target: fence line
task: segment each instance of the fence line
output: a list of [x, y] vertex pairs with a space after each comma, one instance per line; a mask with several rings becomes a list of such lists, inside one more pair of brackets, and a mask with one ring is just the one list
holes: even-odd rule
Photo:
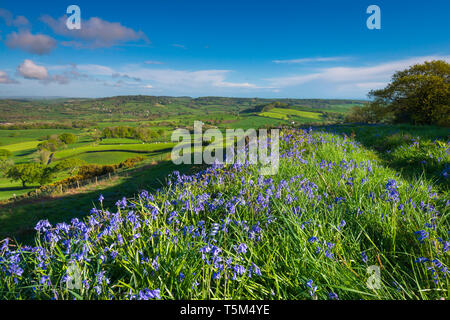
[[149, 165], [155, 165], [163, 161], [164, 157], [168, 154], [162, 154], [149, 159], [156, 163], [147, 164], [139, 167], [130, 168], [124, 170], [112, 172], [107, 173], [103, 175], [81, 180], [77, 180], [72, 183], [68, 184], [58, 184], [51, 186], [44, 186], [44, 189], [39, 188], [32, 191], [24, 195], [19, 196], [15, 196], [5, 201], [6, 203], [14, 201], [14, 202], [26, 199], [36, 199], [41, 198], [55, 194], [60, 193], [60, 194], [79, 189], [88, 185], [97, 184], [104, 181], [113, 179], [119, 177], [129, 177], [131, 170], [135, 171], [142, 170]]

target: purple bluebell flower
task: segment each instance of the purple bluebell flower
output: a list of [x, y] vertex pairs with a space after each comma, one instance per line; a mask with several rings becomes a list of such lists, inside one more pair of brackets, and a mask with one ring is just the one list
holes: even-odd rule
[[362, 260], [365, 264], [366, 263], [368, 262], [368, 258], [365, 252], [363, 252], [365, 251], [361, 252]]
[[310, 289], [309, 292], [310, 296], [312, 297], [315, 293], [316, 292], [318, 287], [313, 284], [313, 280], [309, 279], [311, 280], [308, 280], [306, 284], [309, 289]]

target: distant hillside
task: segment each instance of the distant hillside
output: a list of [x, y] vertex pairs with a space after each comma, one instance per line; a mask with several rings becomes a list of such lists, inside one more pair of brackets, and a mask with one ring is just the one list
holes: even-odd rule
[[360, 105], [365, 101], [357, 100], [300, 99], [271, 99], [249, 98], [207, 97], [194, 98], [186, 97], [146, 96], [119, 96], [115, 97], [93, 99], [79, 98], [66, 99], [62, 98], [54, 99], [6, 99], [0, 100], [0, 123], [11, 123], [37, 121], [118, 121], [128, 120], [133, 121], [169, 119], [190, 116], [221, 115], [236, 115], [244, 113], [260, 112], [259, 108], [278, 102], [287, 107], [304, 111], [346, 112], [351, 106]]

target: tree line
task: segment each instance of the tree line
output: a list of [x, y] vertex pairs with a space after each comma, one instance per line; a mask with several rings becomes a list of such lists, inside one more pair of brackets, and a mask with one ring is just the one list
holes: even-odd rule
[[149, 128], [143, 127], [116, 126], [118, 127], [107, 127], [102, 130], [101, 138], [132, 138], [141, 140], [145, 142], [164, 136], [164, 130], [162, 129], [156, 130], [156, 131]]

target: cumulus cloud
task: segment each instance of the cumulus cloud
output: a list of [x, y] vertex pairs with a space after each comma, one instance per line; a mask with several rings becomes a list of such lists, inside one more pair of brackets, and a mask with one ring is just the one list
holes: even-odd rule
[[76, 79], [81, 78], [85, 76], [77, 72], [76, 67], [73, 66], [71, 70], [64, 72], [60, 74], [49, 74], [48, 70], [46, 67], [38, 65], [31, 60], [25, 59], [23, 63], [19, 65], [17, 69], [17, 73], [26, 79], [31, 80], [39, 80], [44, 84], [53, 83], [64, 84], [68, 84], [71, 79]]
[[149, 43], [148, 37], [141, 31], [136, 31], [130, 28], [124, 26], [117, 22], [109, 22], [96, 17], [93, 17], [87, 20], [82, 21], [81, 29], [77, 30], [69, 30], [66, 26], [66, 17], [55, 19], [50, 16], [46, 15], [40, 18], [45, 23], [52, 29], [54, 33], [69, 38], [76, 39], [76, 41], [68, 41], [61, 43], [65, 45], [82, 48], [102, 48], [111, 47], [123, 43], [140, 41], [142, 40]]
[[18, 66], [17, 71], [20, 75], [26, 79], [39, 80], [45, 80], [49, 79], [49, 74], [47, 69], [43, 66], [36, 65], [32, 60], [26, 59], [23, 63]]
[[4, 20], [5, 24], [8, 26], [12, 26], [20, 28], [21, 27], [29, 26], [29, 22], [27, 18], [23, 16], [17, 16], [14, 18], [13, 14], [9, 11], [5, 9], [0, 8], [0, 18]]
[[3, 71], [0, 70], [0, 84], [14, 84], [18, 83], [17, 81], [9, 77], [7, 73]]
[[13, 32], [7, 36], [6, 42], [5, 42], [8, 47], [14, 49], [20, 49], [30, 53], [41, 55], [50, 53], [56, 46], [56, 41], [52, 38], [46, 35], [40, 34], [33, 35], [28, 31], [20, 31], [19, 33]]

